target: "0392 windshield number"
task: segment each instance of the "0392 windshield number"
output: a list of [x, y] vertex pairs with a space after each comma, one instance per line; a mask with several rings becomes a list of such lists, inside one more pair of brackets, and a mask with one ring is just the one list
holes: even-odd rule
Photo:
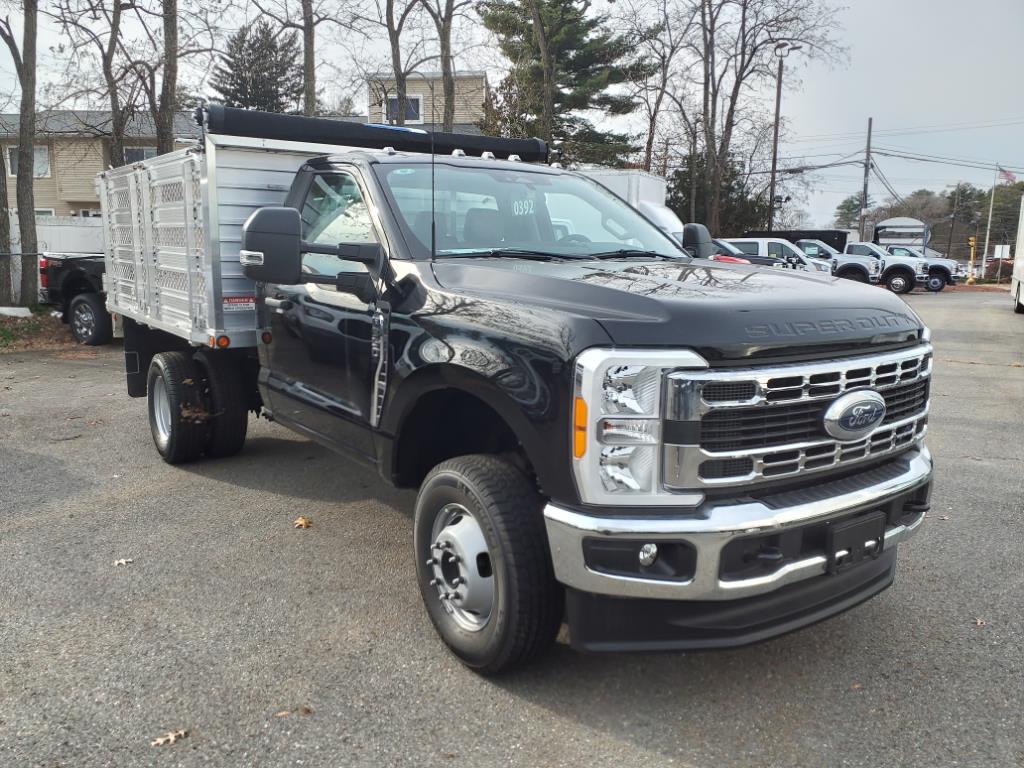
[[532, 215], [535, 210], [535, 202], [531, 199], [513, 201], [512, 206], [513, 214], [516, 216]]

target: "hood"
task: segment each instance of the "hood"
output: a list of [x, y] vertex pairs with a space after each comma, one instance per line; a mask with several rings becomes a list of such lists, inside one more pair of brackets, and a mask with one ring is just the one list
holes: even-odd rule
[[464, 259], [437, 260], [433, 265], [436, 280], [446, 289], [538, 306], [599, 322], [617, 346], [676, 346], [697, 349], [709, 362], [747, 360], [870, 350], [917, 341], [924, 326], [900, 297], [878, 288], [817, 273], [767, 269], [714, 262], [616, 261], [543, 262], [510, 258]]

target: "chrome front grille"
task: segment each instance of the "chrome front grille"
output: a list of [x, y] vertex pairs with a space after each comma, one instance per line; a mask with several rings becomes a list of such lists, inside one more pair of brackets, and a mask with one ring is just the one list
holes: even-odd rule
[[[824, 471], [901, 452], [921, 439], [926, 432], [931, 364], [931, 346], [923, 345], [910, 350], [873, 357], [752, 369], [681, 371], [669, 375], [666, 382], [663, 471], [664, 485], [672, 489], [696, 489], [712, 487], [753, 485], [804, 472]], [[823, 422], [824, 414], [833, 400], [845, 392], [866, 388], [875, 389], [886, 400], [886, 416], [875, 430], [858, 441], [841, 442], [827, 434]]]

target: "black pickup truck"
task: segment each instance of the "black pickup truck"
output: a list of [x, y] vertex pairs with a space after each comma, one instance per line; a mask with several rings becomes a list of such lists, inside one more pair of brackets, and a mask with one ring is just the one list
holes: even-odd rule
[[106, 309], [103, 291], [104, 259], [103, 254], [83, 253], [45, 253], [38, 258], [40, 302], [55, 306], [60, 310], [63, 322], [69, 324], [72, 335], [78, 342], [88, 345], [103, 345], [112, 339], [112, 323], [110, 314]]
[[[478, 158], [459, 151], [434, 157], [388, 145], [379, 151], [351, 149], [301, 162], [283, 204], [256, 209], [241, 228], [239, 262], [252, 287], [258, 343], [236, 349], [231, 333], [211, 334], [205, 348], [158, 327], [162, 319], [124, 321], [129, 394], [149, 397], [149, 423], [158, 451], [170, 463], [234, 454], [242, 448], [251, 410], [360, 462], [397, 486], [417, 488], [412, 553], [426, 611], [442, 638], [467, 665], [488, 674], [514, 667], [550, 646], [564, 621], [573, 647], [595, 651], [723, 648], [764, 640], [842, 612], [888, 588], [894, 577], [898, 544], [918, 530], [929, 504], [933, 463], [925, 446], [932, 356], [928, 330], [899, 296], [831, 277], [717, 262], [707, 229], [688, 224], [681, 245], [620, 199], [579, 173], [520, 160], [501, 139], [476, 144]], [[221, 227], [220, 270], [227, 275], [232, 230]], [[297, 117], [292, 136], [336, 129]], [[246, 140], [258, 152], [276, 152], [272, 138]], [[264, 118], [250, 111], [237, 119], [250, 132]], [[116, 201], [120, 176], [105, 180]], [[207, 143], [222, 153], [226, 138]]]

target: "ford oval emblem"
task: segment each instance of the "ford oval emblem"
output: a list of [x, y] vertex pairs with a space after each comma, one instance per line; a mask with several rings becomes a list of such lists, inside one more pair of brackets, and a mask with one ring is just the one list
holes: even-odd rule
[[840, 441], [855, 441], [864, 437], [874, 430], [883, 420], [886, 412], [885, 399], [875, 390], [857, 390], [846, 394], [836, 399], [825, 411], [823, 425], [827, 434]]

